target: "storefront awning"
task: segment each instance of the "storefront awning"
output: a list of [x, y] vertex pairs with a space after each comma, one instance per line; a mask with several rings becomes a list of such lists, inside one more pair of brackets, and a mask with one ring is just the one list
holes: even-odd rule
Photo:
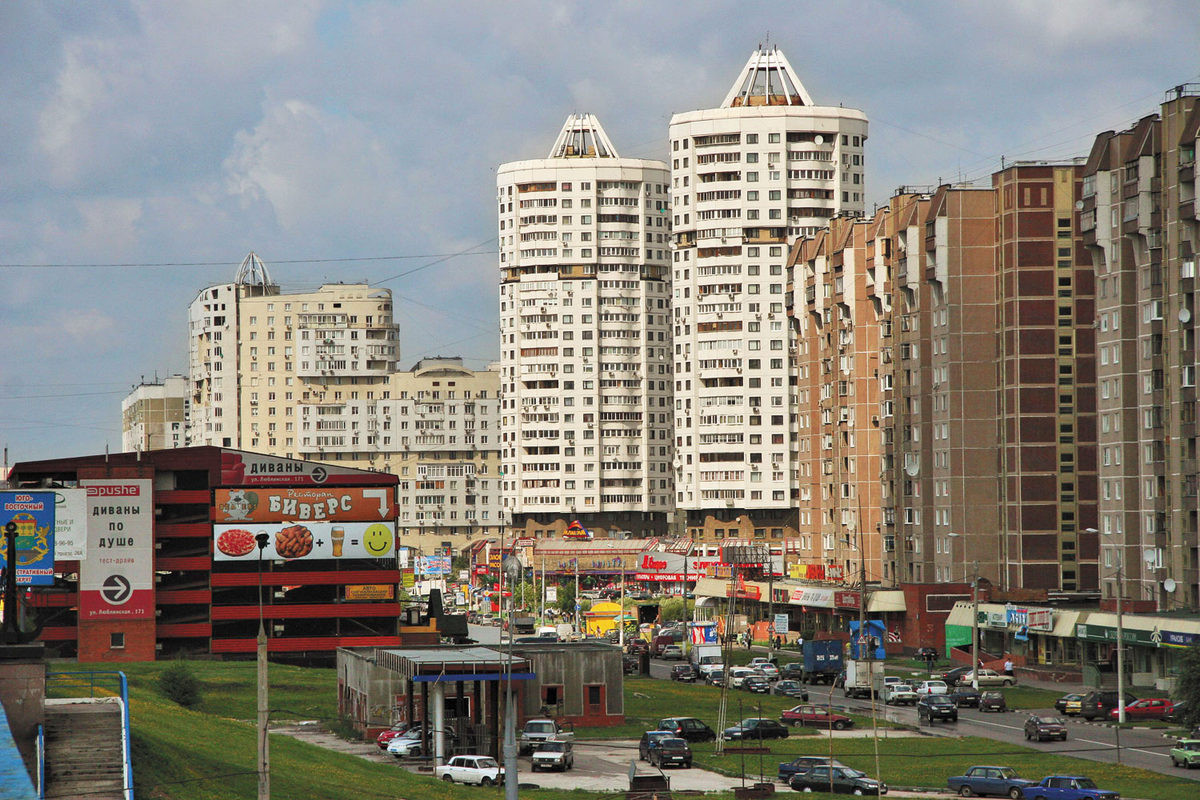
[[972, 624], [972, 604], [968, 602], [960, 601], [955, 603], [948, 616], [945, 623], [946, 626], [959, 626], [970, 627]]
[[868, 613], [901, 612], [906, 611], [906, 603], [903, 591], [899, 590], [882, 590], [869, 593], [867, 608]]

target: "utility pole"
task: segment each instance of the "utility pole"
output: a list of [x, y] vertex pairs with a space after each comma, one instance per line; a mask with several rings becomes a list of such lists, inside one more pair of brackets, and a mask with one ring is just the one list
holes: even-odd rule
[[972, 638], [972, 687], [977, 691], [979, 686], [978, 625], [979, 593], [979, 561], [973, 561]]
[[621, 560], [621, 573], [620, 596], [618, 620], [618, 629], [619, 647], [624, 652], [625, 640], [625, 588], [626, 590], [624, 557], [622, 555]]
[[269, 746], [268, 723], [269, 715], [269, 702], [267, 640], [264, 623], [262, 581], [262, 562], [263, 552], [270, 539], [268, 533], [258, 533], [255, 538], [258, 549], [258, 595], [259, 627], [257, 637], [257, 666], [256, 673], [257, 695], [257, 744], [258, 800], [270, 800]]
[[[507, 684], [505, 702], [505, 724], [503, 749], [505, 777], [505, 800], [518, 800], [518, 751], [516, 739], [516, 731], [517, 711], [512, 689], [513, 649], [514, 629], [513, 615], [514, 609], [510, 603], [509, 622], [509, 633], [507, 659]], [[524, 569], [515, 554], [501, 564], [501, 576], [507, 569], [520, 576]]]

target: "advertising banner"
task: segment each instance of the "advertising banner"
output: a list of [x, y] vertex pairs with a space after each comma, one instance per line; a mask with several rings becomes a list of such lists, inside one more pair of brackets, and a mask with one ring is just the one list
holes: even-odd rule
[[393, 600], [395, 593], [395, 586], [388, 584], [377, 584], [373, 585], [346, 585], [345, 590], [345, 600], [350, 601], [377, 600]]
[[378, 474], [334, 466], [228, 449], [221, 452], [221, 484], [228, 486], [303, 485], [319, 486], [327, 483], [366, 485], [379, 483]]
[[55, 489], [55, 558], [59, 561], [81, 561], [86, 557], [87, 533], [87, 493], [85, 489]]
[[[16, 541], [15, 565], [16, 585], [21, 586], [54, 585], [55, 540], [55, 497], [53, 491], [19, 491], [5, 490], [0, 493], [0, 531], [7, 531], [10, 525], [14, 528]], [[5, 539], [0, 538], [0, 562], [6, 570], [12, 566], [7, 563], [7, 548]]]
[[790, 604], [824, 608], [834, 608], [834, 593], [833, 589], [802, 587], [793, 589], [790, 600]]
[[395, 542], [395, 528], [392, 522], [348, 522], [342, 523], [325, 521], [300, 524], [287, 522], [257, 523], [248, 527], [231, 524], [214, 524], [214, 561], [254, 561], [259, 557], [255, 538], [258, 533], [267, 533], [271, 539], [263, 552], [264, 560], [277, 560], [360, 558], [379, 558], [393, 554]]
[[789, 632], [789, 615], [784, 613], [774, 615], [774, 633], [781, 635]]
[[451, 557], [444, 555], [438, 555], [436, 556], [421, 556], [416, 559], [415, 570], [418, 575], [433, 576], [444, 576], [449, 574], [451, 569]]
[[327, 521], [378, 521], [392, 517], [392, 493], [390, 487], [368, 488], [289, 488], [235, 489], [217, 489], [214, 496], [215, 522]]
[[153, 587], [153, 520], [152, 481], [143, 479], [106, 479], [80, 481], [87, 494], [87, 519], [86, 556], [80, 563], [80, 619], [135, 619], [152, 618], [154, 614]]

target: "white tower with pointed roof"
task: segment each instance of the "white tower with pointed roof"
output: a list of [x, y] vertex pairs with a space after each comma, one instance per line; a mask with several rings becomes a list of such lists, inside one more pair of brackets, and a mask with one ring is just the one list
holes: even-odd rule
[[776, 47], [759, 47], [749, 58], [719, 108], [674, 114], [670, 124], [673, 238], [676, 508], [687, 517], [688, 530], [707, 539], [751, 538], [771, 541], [813, 532], [799, 525], [798, 435], [797, 342], [786, 315], [786, 265], [791, 243], [822, 228], [830, 217], [844, 213], [861, 214], [865, 205], [864, 158], [868, 119], [860, 110], [816, 105], [788, 60]]
[[598, 120], [588, 113], [569, 115], [546, 159], [506, 162], [497, 170], [500, 291], [503, 495], [518, 536], [556, 536], [576, 518], [597, 536], [658, 534], [664, 532], [673, 499], [671, 383], [669, 175], [663, 162], [620, 157]]

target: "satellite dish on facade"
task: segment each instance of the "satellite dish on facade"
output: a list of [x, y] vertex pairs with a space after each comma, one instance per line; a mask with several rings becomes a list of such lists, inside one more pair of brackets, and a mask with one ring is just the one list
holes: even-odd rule
[[1082, 200], [1075, 202], [1075, 209], [1079, 211], [1082, 211], [1084, 207], [1084, 204]]
[[911, 477], [917, 475], [919, 471], [919, 467], [918, 463], [914, 461], [910, 461], [904, 468], [906, 474]]
[[818, 145], [823, 144], [824, 140], [823, 136], [818, 134], [814, 138], [814, 143]]
[[1154, 548], [1145, 548], [1143, 551], [1143, 559], [1146, 564], [1151, 565], [1156, 561], [1156, 552]]
[[1164, 580], [1162, 585], [1164, 590], [1168, 593], [1173, 593], [1175, 590], [1177, 585], [1175, 579], [1168, 578]]
[[1191, 312], [1186, 308], [1181, 308], [1178, 313], [1178, 317], [1180, 322], [1185, 323], [1189, 322], [1191, 318]]

